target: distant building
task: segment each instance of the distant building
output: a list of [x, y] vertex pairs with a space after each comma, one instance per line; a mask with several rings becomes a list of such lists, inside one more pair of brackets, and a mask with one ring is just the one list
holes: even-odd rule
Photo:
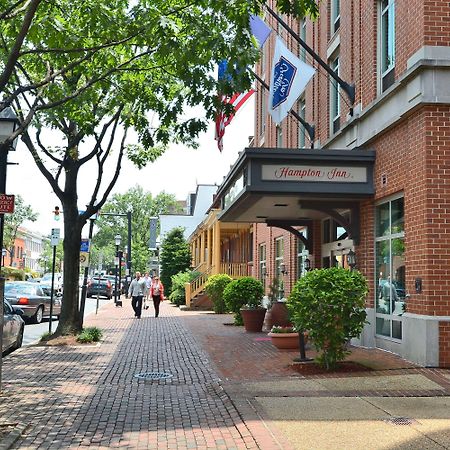
[[184, 214], [162, 214], [159, 216], [160, 222], [160, 241], [162, 242], [168, 233], [175, 228], [180, 227], [184, 228], [184, 237], [187, 239], [194, 231], [198, 225], [206, 216], [208, 210], [213, 202], [214, 196], [217, 190], [217, 185], [211, 185], [201, 184], [198, 185], [195, 193], [190, 193], [185, 202], [181, 203], [184, 207]]

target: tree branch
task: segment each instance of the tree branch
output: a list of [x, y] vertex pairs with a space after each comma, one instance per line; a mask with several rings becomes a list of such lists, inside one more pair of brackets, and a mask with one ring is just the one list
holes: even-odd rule
[[4, 90], [13, 72], [16, 63], [20, 55], [20, 49], [31, 25], [33, 19], [37, 9], [41, 0], [30, 0], [29, 7], [23, 20], [21, 29], [18, 34], [13, 47], [9, 55], [8, 60], [5, 65], [4, 69], [0, 77], [0, 93]]

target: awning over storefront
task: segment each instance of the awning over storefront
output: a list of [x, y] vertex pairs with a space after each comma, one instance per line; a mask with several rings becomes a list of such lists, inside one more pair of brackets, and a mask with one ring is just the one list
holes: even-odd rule
[[[262, 222], [283, 228], [310, 224], [312, 220], [320, 219], [331, 216], [346, 229], [350, 237], [357, 241], [359, 237], [359, 202], [374, 195], [373, 169], [375, 160], [375, 151], [366, 149], [336, 150], [323, 149], [318, 150], [267, 148], [245, 148], [217, 191], [214, 206], [223, 209], [219, 220], [230, 222]], [[351, 211], [349, 222], [341, 213]]]

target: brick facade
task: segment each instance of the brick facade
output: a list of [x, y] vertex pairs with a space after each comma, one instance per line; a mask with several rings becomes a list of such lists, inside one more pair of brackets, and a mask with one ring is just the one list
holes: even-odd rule
[[[380, 1], [362, 0], [357, 2], [341, 1], [340, 29], [332, 36], [328, 14], [330, 1], [320, 2], [320, 19], [313, 23], [307, 19], [307, 42], [326, 62], [339, 53], [339, 76], [356, 87], [355, 115], [349, 115], [350, 105], [347, 95], [341, 90], [340, 129], [333, 134], [330, 119], [330, 78], [321, 67], [305, 91], [306, 111], [305, 119], [316, 127], [315, 148], [352, 148], [358, 146], [374, 149], [376, 153], [374, 177], [375, 197], [360, 203], [360, 243], [355, 248], [358, 259], [358, 269], [368, 278], [370, 289], [366, 307], [373, 309], [375, 302], [375, 205], [399, 194], [404, 197], [404, 230], [406, 279], [407, 305], [403, 320], [416, 319], [430, 320], [438, 335], [438, 341], [428, 343], [429, 347], [439, 346], [438, 361], [417, 361], [429, 365], [450, 366], [450, 113], [449, 95], [440, 91], [450, 85], [450, 72], [439, 72], [440, 60], [445, 59], [444, 68], [450, 64], [450, 3], [445, 1], [395, 0], [395, 64], [393, 84], [382, 92], [379, 66], [380, 50], [379, 45]], [[288, 294], [297, 277], [297, 242], [294, 236], [286, 231], [257, 224], [254, 229], [254, 263], [258, 264], [258, 245], [266, 242], [268, 279], [272, 281], [274, 266], [274, 244], [277, 237], [284, 236], [284, 263], [289, 267], [284, 286]], [[277, 131], [269, 116], [261, 117], [268, 94], [258, 87], [256, 102], [255, 146], [275, 148]], [[283, 147], [297, 149], [299, 123], [290, 116], [282, 122]], [[257, 70], [268, 82], [275, 40], [273, 32], [264, 49], [264, 63], [258, 65]], [[413, 335], [405, 335], [400, 343], [391, 344], [378, 338], [377, 344], [415, 359], [414, 350], [406, 349]], [[314, 249], [311, 259], [313, 267], [321, 267], [321, 222], [314, 222]], [[299, 54], [299, 45], [283, 31], [282, 36], [295, 54]], [[432, 65], [424, 61], [419, 69], [414, 68], [423, 55], [437, 55]], [[266, 20], [274, 30], [278, 29], [274, 19], [268, 16]], [[298, 33], [299, 23], [288, 19], [291, 27]], [[418, 279], [422, 284], [422, 292], [415, 292]], [[318, 66], [308, 54], [305, 62]], [[428, 87], [435, 97], [423, 94]], [[434, 76], [426, 79], [427, 70]], [[445, 82], [435, 81], [435, 75]]]

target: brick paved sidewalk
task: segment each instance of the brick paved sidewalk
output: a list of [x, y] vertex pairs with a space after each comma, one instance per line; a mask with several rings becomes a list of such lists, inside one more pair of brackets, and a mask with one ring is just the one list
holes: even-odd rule
[[[305, 378], [292, 370], [292, 360], [297, 352], [280, 352], [268, 341], [265, 333], [246, 333], [242, 327], [225, 326], [232, 321], [230, 316], [199, 312], [182, 312], [169, 303], [162, 303], [161, 318], [151, 317], [152, 309], [144, 312], [142, 319], [134, 319], [128, 299], [122, 309], [109, 304], [101, 309], [98, 316], [90, 316], [86, 324], [103, 329], [104, 337], [100, 345], [64, 348], [28, 347], [7, 357], [3, 367], [4, 391], [0, 396], [0, 423], [17, 423], [23, 433], [13, 448], [39, 448], [72, 449], [89, 447], [95, 449], [117, 448], [144, 449], [289, 449], [293, 447], [279, 426], [274, 426], [267, 409], [275, 402], [286, 404], [287, 397], [329, 401], [334, 397], [379, 397], [424, 396], [431, 399], [448, 396], [450, 392], [450, 371], [418, 368], [390, 354], [376, 350], [355, 349], [351, 357], [355, 360], [372, 364], [376, 371], [347, 375], [323, 375]], [[134, 375], [148, 372], [167, 373], [173, 377], [165, 381], [147, 382]], [[292, 425], [302, 417], [292, 415], [289, 420]]]
[[[251, 432], [221, 386], [219, 378], [209, 363], [207, 355], [195, 341], [186, 327], [178, 309], [164, 302], [159, 318], [150, 317], [151, 309], [145, 312], [140, 320], [133, 317], [129, 300], [124, 300], [124, 308], [115, 308], [111, 303], [101, 309], [98, 316], [90, 316], [85, 325], [101, 327], [105, 337], [100, 345], [64, 348], [28, 347], [5, 358], [3, 370], [4, 391], [0, 397], [0, 423], [17, 423], [26, 429], [13, 448], [38, 448], [71, 449], [87, 447], [97, 449], [115, 448], [146, 449], [236, 449], [279, 448], [270, 435], [263, 427], [254, 427], [256, 434]], [[173, 375], [168, 381], [148, 382], [135, 378], [136, 374], [149, 372], [166, 373]]]

